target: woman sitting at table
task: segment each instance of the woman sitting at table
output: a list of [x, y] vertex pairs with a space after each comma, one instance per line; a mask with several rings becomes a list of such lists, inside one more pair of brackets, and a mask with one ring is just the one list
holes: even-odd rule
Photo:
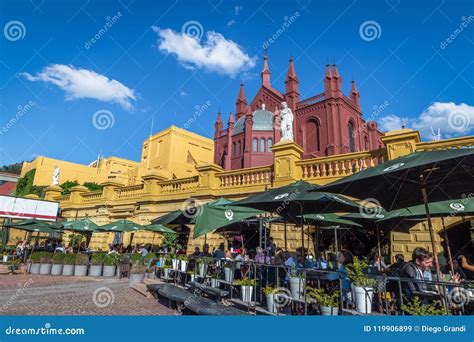
[[346, 266], [353, 263], [353, 256], [351, 252], [347, 250], [341, 250], [338, 254], [338, 260], [339, 266], [336, 273], [328, 274], [327, 279], [331, 281], [340, 279], [343, 296], [343, 300], [347, 305], [352, 305], [352, 290], [351, 283], [347, 275]]

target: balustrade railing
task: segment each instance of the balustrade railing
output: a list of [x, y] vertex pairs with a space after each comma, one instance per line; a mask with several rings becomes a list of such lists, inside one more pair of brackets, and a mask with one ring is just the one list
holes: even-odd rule
[[271, 185], [273, 177], [273, 170], [272, 166], [265, 166], [261, 167], [249, 168], [244, 169], [228, 171], [220, 172], [216, 174], [216, 175], [219, 180], [218, 188], [229, 188], [245, 186], [250, 185]]

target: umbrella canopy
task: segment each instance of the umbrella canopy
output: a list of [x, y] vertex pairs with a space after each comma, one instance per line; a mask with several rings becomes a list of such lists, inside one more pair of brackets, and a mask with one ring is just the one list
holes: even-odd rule
[[88, 218], [83, 219], [62, 222], [63, 229], [78, 232], [91, 232], [96, 231], [100, 227]]
[[305, 214], [324, 213], [347, 212], [359, 211], [360, 204], [342, 196], [330, 193], [320, 192], [318, 187], [303, 181], [297, 181], [297, 182], [250, 196], [248, 198], [238, 201], [232, 203], [233, 206], [244, 206], [275, 213], [281, 216], [292, 218], [294, 219], [302, 213]]
[[48, 222], [35, 219], [26, 219], [21, 221], [5, 223], [4, 227], [12, 228], [29, 231], [30, 232], [36, 232], [57, 233], [62, 227], [62, 223], [48, 223]]
[[[457, 200], [452, 200], [437, 202], [433, 202], [428, 204], [430, 215], [435, 217], [450, 216], [459, 216], [474, 215], [474, 201], [467, 199], [461, 199]], [[418, 205], [392, 211], [376, 222], [380, 222], [396, 218], [422, 218], [426, 217], [425, 205]]]
[[195, 222], [193, 239], [204, 235], [217, 229], [228, 226], [246, 219], [251, 218], [263, 213], [263, 211], [256, 209], [245, 207], [240, 207], [231, 205], [225, 206], [209, 203], [202, 206], [199, 210]]
[[142, 230], [146, 230], [146, 227], [128, 220], [123, 219], [118, 221], [117, 221], [101, 226], [96, 230], [98, 231], [113, 232], [128, 232]]
[[364, 199], [373, 197], [387, 210], [394, 210], [424, 203], [421, 187], [425, 187], [430, 202], [435, 202], [447, 200], [451, 198], [459, 198], [462, 193], [472, 193], [474, 189], [474, 182], [471, 181], [474, 174], [474, 149], [466, 148], [417, 152], [382, 163], [375, 167], [366, 169], [322, 187], [312, 191], [327, 191]]
[[150, 225], [144, 226], [144, 230], [149, 231], [161, 233], [166, 233], [177, 234], [174, 230], [170, 229], [163, 225], [157, 224], [153, 225]]
[[306, 223], [315, 224], [321, 226], [331, 226], [338, 225], [343, 226], [364, 227], [360, 224], [355, 222], [341, 217], [341, 216], [331, 213], [324, 214], [308, 214], [303, 216]]

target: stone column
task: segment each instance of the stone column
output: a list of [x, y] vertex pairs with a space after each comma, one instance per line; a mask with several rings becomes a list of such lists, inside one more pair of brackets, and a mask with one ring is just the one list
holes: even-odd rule
[[144, 182], [144, 188], [146, 193], [152, 196], [156, 196], [161, 194], [161, 187], [160, 182], [166, 180], [165, 176], [161, 175], [154, 171], [151, 171], [143, 176], [142, 178]]
[[219, 181], [215, 174], [218, 172], [222, 172], [223, 168], [218, 165], [214, 164], [206, 164], [195, 167], [199, 173], [199, 190], [208, 193], [211, 191], [219, 188]]
[[70, 193], [70, 200], [71, 204], [82, 204], [82, 193], [88, 192], [89, 190], [85, 186], [79, 185], [71, 188]]
[[116, 200], [116, 195], [115, 189], [120, 188], [118, 187], [123, 187], [123, 184], [117, 182], [111, 181], [107, 181], [100, 184], [103, 186], [103, 195], [106, 201], [106, 202], [110, 202]]
[[296, 162], [301, 161], [303, 149], [298, 145], [293, 142], [282, 140], [271, 148], [274, 154], [274, 184], [276, 187], [288, 184], [298, 180], [302, 179], [302, 171], [301, 167], [297, 166]]
[[387, 155], [389, 160], [395, 159], [395, 158], [407, 155], [416, 151], [416, 144], [420, 142], [420, 135], [419, 131], [415, 131], [411, 129], [403, 129], [387, 132], [381, 139], [385, 145], [387, 150]]
[[55, 198], [61, 195], [62, 191], [62, 189], [60, 186], [56, 185], [51, 185], [46, 188], [45, 191], [44, 199], [50, 201], [54, 201]]

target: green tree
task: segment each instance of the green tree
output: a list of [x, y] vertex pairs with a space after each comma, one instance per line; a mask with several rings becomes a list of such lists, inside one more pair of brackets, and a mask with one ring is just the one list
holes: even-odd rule
[[62, 189], [62, 195], [66, 195], [70, 193], [71, 188], [75, 186], [78, 186], [79, 184], [77, 180], [73, 181], [67, 181], [61, 184], [60, 186]]

